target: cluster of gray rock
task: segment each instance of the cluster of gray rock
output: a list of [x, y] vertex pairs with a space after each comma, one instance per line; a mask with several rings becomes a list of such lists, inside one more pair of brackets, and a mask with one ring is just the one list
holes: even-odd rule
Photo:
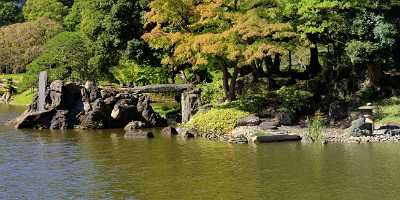
[[54, 129], [85, 128], [86, 129], [122, 128], [131, 122], [138, 126], [145, 127], [159, 127], [166, 126], [166, 120], [160, 117], [152, 108], [150, 104], [150, 98], [145, 95], [127, 93], [111, 88], [100, 89], [93, 83], [88, 82], [84, 87], [74, 83], [63, 84], [64, 81], [56, 80], [46, 89], [45, 98], [45, 104], [43, 109], [40, 108], [38, 95], [34, 97], [33, 102], [23, 114], [9, 123], [16, 128], [31, 128]]
[[362, 118], [353, 121], [352, 126], [348, 129], [346, 134], [325, 137], [323, 143], [370, 143], [391, 142], [400, 142], [400, 126], [391, 125], [383, 126], [377, 129], [372, 131], [372, 125], [364, 122]]
[[395, 143], [400, 142], [400, 135], [393, 135], [395, 136], [389, 135], [378, 135], [376, 136], [363, 136], [359, 137], [349, 136], [333, 137], [329, 137], [325, 139], [324, 143], [369, 143], [379, 143], [388, 142]]
[[223, 141], [230, 143], [236, 143], [240, 144], [249, 143], [263, 143], [276, 142], [293, 141], [297, 141], [301, 140], [301, 137], [297, 135], [291, 135], [287, 132], [279, 129], [281, 122], [282, 124], [282, 119], [278, 117], [277, 119], [261, 118], [256, 115], [251, 115], [244, 118], [239, 119], [235, 129], [231, 131], [231, 133], [222, 136]]

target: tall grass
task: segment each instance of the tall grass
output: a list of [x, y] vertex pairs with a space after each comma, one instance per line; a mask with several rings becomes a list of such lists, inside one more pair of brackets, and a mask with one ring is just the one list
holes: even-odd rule
[[314, 142], [318, 142], [324, 139], [324, 134], [326, 126], [325, 125], [326, 121], [325, 118], [321, 112], [317, 112], [313, 117], [307, 119], [307, 123], [308, 131], [307, 133], [309, 138]]

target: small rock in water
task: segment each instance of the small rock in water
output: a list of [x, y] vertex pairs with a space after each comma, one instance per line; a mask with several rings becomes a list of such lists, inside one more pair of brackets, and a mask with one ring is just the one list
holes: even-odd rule
[[137, 129], [143, 128], [147, 125], [143, 122], [139, 121], [133, 121], [129, 123], [125, 126], [124, 130], [127, 131], [129, 131]]
[[124, 138], [129, 139], [139, 139], [154, 138], [154, 134], [152, 132], [140, 130], [137, 130], [133, 131], [127, 131], [124, 136]]
[[176, 128], [176, 130], [178, 134], [179, 135], [183, 137], [186, 137], [191, 138], [195, 137], [195, 130], [193, 130], [186, 128]]
[[168, 136], [171, 136], [178, 135], [178, 133], [176, 129], [172, 127], [165, 127], [167, 128], [163, 128], [161, 131], [161, 134]]

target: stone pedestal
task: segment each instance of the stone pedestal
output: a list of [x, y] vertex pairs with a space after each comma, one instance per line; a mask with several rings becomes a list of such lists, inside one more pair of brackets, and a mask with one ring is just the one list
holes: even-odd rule
[[39, 75], [38, 92], [38, 109], [39, 111], [43, 111], [45, 110], [46, 98], [46, 92], [47, 82], [48, 76], [47, 71], [41, 71]]
[[200, 96], [199, 91], [193, 90], [191, 91], [183, 92], [181, 97], [182, 119], [182, 123], [188, 122], [194, 114], [198, 111], [200, 104]]

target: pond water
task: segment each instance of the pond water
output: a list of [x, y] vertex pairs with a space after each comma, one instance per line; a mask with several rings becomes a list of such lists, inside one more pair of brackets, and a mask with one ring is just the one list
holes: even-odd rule
[[[302, 199], [306, 200], [321, 199], [398, 199], [400, 179], [400, 144], [332, 145], [307, 145], [299, 143], [285, 143], [256, 145], [232, 145], [200, 139], [185, 140], [178, 138], [169, 138], [156, 134], [156, 139], [146, 140], [127, 140], [123, 138], [123, 132], [119, 130], [95, 131], [77, 131], [57, 132], [30, 130], [17, 130], [1, 125], [0, 130], [0, 199], [171, 199], [175, 200], [198, 199], [250, 199]], [[22, 111], [20, 107], [0, 106], [0, 123], [2, 124]]]

